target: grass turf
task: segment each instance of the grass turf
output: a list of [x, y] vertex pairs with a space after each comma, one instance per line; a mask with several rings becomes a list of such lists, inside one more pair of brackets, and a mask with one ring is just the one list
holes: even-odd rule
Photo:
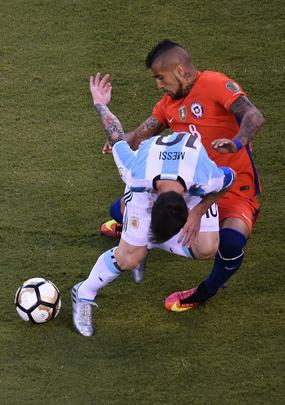
[[[283, 364], [284, 306], [282, 301], [283, 285], [282, 211], [284, 196], [282, 181], [284, 142], [282, 138], [284, 101], [281, 95], [284, 61], [282, 57], [282, 2], [277, 0], [269, 1], [168, 1], [138, 2], [81, 0], [39, 1], [6, 0], [2, 2], [0, 12], [1, 34], [1, 151], [0, 168], [1, 194], [0, 273], [2, 282], [0, 328], [0, 404], [140, 404], [280, 404], [284, 402]], [[262, 214], [249, 244], [243, 269], [215, 299], [199, 310], [180, 314], [166, 313], [162, 304], [163, 297], [174, 290], [195, 286], [208, 273], [211, 263], [192, 262], [155, 251], [149, 261], [147, 279], [143, 285], [135, 286], [127, 274], [102, 291], [98, 300], [100, 307], [95, 316], [97, 332], [93, 339], [84, 339], [72, 330], [69, 291], [74, 283], [86, 277], [97, 256], [115, 243], [99, 235], [99, 226], [108, 216], [108, 205], [123, 189], [110, 156], [102, 156], [103, 133], [99, 120], [93, 113], [88, 88], [88, 76], [98, 70], [111, 73], [114, 85], [112, 107], [128, 131], [150, 115], [152, 106], [160, 96], [144, 65], [144, 57], [153, 44], [166, 37], [178, 41], [190, 50], [197, 67], [222, 71], [239, 81], [248, 92], [250, 97], [264, 112], [267, 124], [254, 142], [255, 160], [263, 179]], [[13, 297], [19, 283], [33, 276], [43, 276], [55, 282], [62, 292], [63, 307], [57, 320], [41, 326], [27, 324], [18, 319], [13, 304]]]

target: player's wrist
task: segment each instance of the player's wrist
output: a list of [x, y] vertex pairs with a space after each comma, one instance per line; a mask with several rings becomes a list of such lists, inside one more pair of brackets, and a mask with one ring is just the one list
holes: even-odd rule
[[212, 205], [207, 202], [203, 200], [202, 200], [190, 211], [188, 216], [191, 215], [193, 215], [194, 212], [198, 217], [202, 217], [207, 211], [207, 209]]
[[232, 141], [233, 143], [236, 147], [236, 151], [237, 151], [241, 150], [244, 146], [240, 140], [239, 139], [235, 139]]
[[94, 102], [94, 105], [93, 103], [96, 112], [99, 113], [101, 113], [104, 108], [108, 107], [104, 104], [96, 102]]

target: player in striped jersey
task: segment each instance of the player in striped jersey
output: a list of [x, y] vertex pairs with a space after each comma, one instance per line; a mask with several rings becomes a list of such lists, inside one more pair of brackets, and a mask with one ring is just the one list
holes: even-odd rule
[[[157, 88], [165, 93], [154, 107], [151, 115], [134, 130], [125, 135], [133, 148], [143, 140], [160, 133], [169, 127], [172, 131], [188, 131], [189, 128], [200, 133], [202, 142], [205, 147], [210, 158], [220, 166], [229, 166], [235, 170], [237, 178], [233, 187], [218, 202], [220, 225], [220, 245], [210, 272], [197, 288], [172, 294], [166, 300], [166, 309], [175, 310], [167, 302], [175, 300], [183, 306], [183, 310], [193, 308], [192, 303], [203, 303], [215, 295], [224, 284], [240, 270], [244, 259], [244, 250], [252, 233], [253, 227], [259, 215], [258, 196], [261, 190], [259, 178], [253, 159], [251, 143], [264, 123], [264, 118], [261, 112], [251, 101], [242, 87], [231, 78], [224, 74], [212, 71], [200, 71], [193, 63], [192, 58], [185, 48], [169, 39], [165, 39], [154, 46], [147, 56], [145, 62], [157, 84]], [[120, 208], [120, 198], [110, 206], [110, 214], [113, 220], [102, 225], [101, 232], [109, 236], [114, 236], [113, 228], [117, 229], [115, 236], [119, 236], [119, 224], [122, 220], [122, 212]], [[143, 265], [132, 272], [136, 283], [143, 280]], [[102, 152], [107, 153], [109, 149], [106, 144]]]
[[[212, 192], [216, 192], [222, 189], [225, 173], [231, 174], [227, 168], [218, 168], [214, 162], [209, 159], [204, 148], [196, 135], [181, 132], [172, 134], [166, 137], [162, 136], [154, 137], [142, 143], [137, 153], [130, 148], [126, 141], [118, 141], [113, 148], [113, 155], [122, 178], [130, 192], [125, 197], [125, 201], [128, 202], [125, 216], [123, 238], [130, 243], [145, 245], [148, 241], [148, 230], [151, 218], [150, 214], [152, 205], [157, 196], [157, 184], [163, 180], [176, 181], [182, 185], [185, 191], [183, 195], [188, 207], [192, 208], [200, 202], [202, 197]], [[210, 231], [217, 230], [218, 222], [217, 210], [215, 205], [210, 209], [215, 215], [204, 215], [201, 225], [202, 233], [201, 242], [198, 246], [194, 246], [194, 255], [198, 258], [212, 257], [212, 253], [201, 253], [202, 247], [208, 247], [210, 238], [216, 241], [216, 234]], [[163, 238], [158, 238], [163, 244], [148, 244], [149, 248], [158, 247], [185, 256], [189, 256], [189, 252], [179, 243], [174, 242], [179, 240], [177, 235], [170, 242], [164, 243], [171, 237]], [[156, 216], [159, 222], [159, 230], [166, 224], [164, 232], [173, 236], [169, 220], [162, 221], [158, 212]], [[136, 213], [140, 209], [140, 219]], [[135, 232], [130, 231], [135, 225]], [[154, 215], [152, 220], [156, 223]], [[128, 236], [130, 232], [133, 234]]]
[[124, 131], [119, 121], [111, 112], [107, 106], [111, 99], [111, 85], [107, 74], [102, 79], [98, 73], [95, 78], [91, 77], [94, 88], [94, 100], [95, 108], [101, 118], [109, 142], [113, 147], [114, 158], [120, 172], [129, 189], [124, 216], [122, 236], [118, 246], [106, 252], [99, 257], [87, 279], [75, 285], [72, 290], [73, 322], [77, 331], [84, 336], [91, 336], [94, 332], [92, 317], [92, 310], [97, 291], [117, 278], [123, 271], [134, 269], [146, 256], [149, 241], [163, 248], [181, 245], [181, 254], [200, 259], [212, 257], [217, 251], [219, 240], [219, 226], [217, 213], [211, 218], [205, 214], [211, 208], [216, 199], [225, 193], [235, 179], [235, 172], [227, 167], [218, 167], [208, 156], [197, 135], [184, 132], [174, 133], [168, 136], [156, 136], [142, 143], [137, 153], [132, 150], [125, 139]]

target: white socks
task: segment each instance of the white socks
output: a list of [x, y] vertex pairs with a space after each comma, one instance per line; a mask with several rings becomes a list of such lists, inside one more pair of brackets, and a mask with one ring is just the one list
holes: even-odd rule
[[98, 290], [107, 285], [118, 277], [122, 273], [119, 269], [117, 265], [116, 261], [114, 257], [116, 247], [107, 251], [100, 256], [91, 271], [88, 278], [84, 281], [83, 281], [78, 290], [78, 297], [89, 300], [94, 300], [97, 294]]

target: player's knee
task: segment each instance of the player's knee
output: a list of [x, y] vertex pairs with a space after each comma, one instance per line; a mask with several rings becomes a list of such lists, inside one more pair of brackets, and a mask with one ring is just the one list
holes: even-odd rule
[[193, 252], [196, 258], [197, 259], [201, 260], [205, 260], [214, 257], [218, 249], [219, 243], [219, 237], [218, 232], [208, 233], [204, 232], [206, 233], [201, 233], [198, 240], [198, 244], [194, 247], [192, 247]]
[[198, 249], [197, 250], [195, 255], [196, 259], [202, 260], [206, 260], [211, 258], [214, 257], [217, 251], [218, 247], [218, 242], [217, 244], [206, 246], [201, 247]]
[[132, 256], [130, 258], [130, 256], [128, 257], [121, 257], [117, 260], [118, 266], [119, 266], [121, 270], [131, 270], [135, 268], [140, 262], [136, 257]]
[[134, 249], [134, 251], [127, 251], [119, 247], [116, 252], [115, 254], [116, 258], [116, 261], [121, 270], [131, 270], [141, 263], [144, 259], [146, 254], [146, 251], [139, 249]]

